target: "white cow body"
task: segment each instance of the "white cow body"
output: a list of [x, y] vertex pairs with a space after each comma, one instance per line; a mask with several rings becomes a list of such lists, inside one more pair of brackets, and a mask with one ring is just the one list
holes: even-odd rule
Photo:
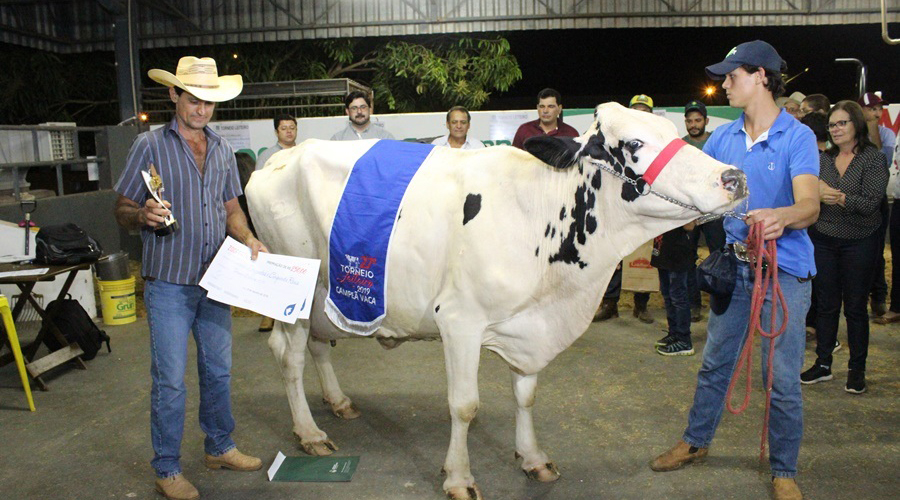
[[[494, 147], [471, 152], [436, 147], [411, 181], [401, 207], [387, 261], [386, 316], [375, 336], [390, 341], [440, 337], [444, 342], [452, 423], [444, 487], [452, 498], [481, 498], [469, 470], [465, 432], [478, 407], [477, 371], [481, 346], [494, 351], [510, 364], [518, 404], [516, 450], [523, 458], [523, 469], [540, 480], [554, 480], [558, 475], [546, 455], [538, 448], [530, 419], [537, 373], [586, 330], [619, 260], [645, 242], [700, 215], [654, 196], [642, 196], [631, 202], [623, 199], [623, 182], [606, 172], [600, 174], [595, 164], [613, 158], [601, 152], [600, 159], [576, 156], [597, 150], [598, 138], [617, 150], [625, 168], [639, 175], [675, 135], [675, 127], [663, 119], [608, 103], [597, 108], [598, 121], [584, 136], [569, 144], [575, 166], [556, 169], [527, 152], [509, 147]], [[334, 446], [312, 420], [303, 390], [304, 347], [308, 345], [318, 367], [325, 397], [337, 415], [352, 418], [358, 415], [339, 387], [328, 359], [328, 340], [352, 336], [337, 329], [323, 313], [328, 281], [328, 241], [332, 222], [346, 179], [355, 163], [376, 141], [334, 142], [310, 140], [273, 156], [264, 169], [256, 172], [247, 187], [248, 204], [259, 236], [273, 252], [323, 260], [311, 320], [276, 326], [269, 343], [281, 365], [294, 418], [294, 430], [307, 452], [327, 455]], [[658, 177], [652, 188], [707, 212], [727, 210], [746, 194], [745, 188], [722, 180], [730, 169], [688, 146], [682, 149]], [[480, 209], [468, 214], [463, 211], [469, 196], [480, 196]], [[637, 138], [643, 144], [633, 153], [627, 145]], [[598, 190], [594, 176], [603, 175]], [[550, 163], [560, 155], [550, 152]]]

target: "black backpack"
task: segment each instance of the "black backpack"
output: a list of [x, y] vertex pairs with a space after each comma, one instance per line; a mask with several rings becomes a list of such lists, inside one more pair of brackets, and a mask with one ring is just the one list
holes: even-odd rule
[[52, 352], [64, 347], [52, 333], [48, 321], [52, 321], [62, 333], [69, 343], [76, 343], [85, 353], [80, 357], [84, 360], [92, 360], [105, 342], [110, 353], [110, 338], [104, 331], [99, 329], [77, 300], [67, 298], [51, 301], [46, 308], [46, 315], [41, 328], [41, 334], [44, 335], [45, 343]]
[[88, 262], [94, 262], [101, 256], [102, 250], [99, 244], [82, 229], [74, 223], [51, 225], [41, 228], [36, 236], [36, 255], [35, 262], [43, 264], [56, 265], [73, 265]]

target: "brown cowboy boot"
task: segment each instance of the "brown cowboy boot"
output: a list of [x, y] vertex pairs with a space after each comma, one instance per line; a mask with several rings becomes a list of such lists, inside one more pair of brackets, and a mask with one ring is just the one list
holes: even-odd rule
[[617, 302], [609, 299], [603, 299], [600, 306], [594, 316], [593, 321], [594, 322], [604, 321], [609, 319], [619, 317], [618, 313]]
[[803, 496], [794, 478], [773, 478], [774, 500], [802, 500]]
[[708, 452], [708, 448], [698, 448], [690, 445], [681, 440], [672, 448], [650, 462], [650, 467], [653, 471], [662, 472], [676, 470], [687, 464], [695, 462], [702, 462]]
[[177, 475], [162, 479], [157, 477], [156, 482], [156, 490], [170, 500], [195, 500], [201, 498], [198, 491], [181, 473]]
[[236, 447], [219, 456], [205, 455], [205, 463], [208, 468], [215, 469], [225, 468], [238, 471], [252, 471], [259, 470], [262, 466], [262, 461], [258, 458], [246, 455], [240, 452]]

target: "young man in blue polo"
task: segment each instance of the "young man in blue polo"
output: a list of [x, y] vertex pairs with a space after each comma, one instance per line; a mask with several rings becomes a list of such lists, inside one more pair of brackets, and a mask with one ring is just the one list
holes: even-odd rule
[[[811, 279], [815, 272], [813, 247], [805, 229], [818, 217], [818, 153], [813, 132], [776, 105], [774, 100], [785, 91], [781, 74], [787, 67], [772, 45], [759, 40], [740, 44], [730, 51], [723, 61], [705, 68], [709, 77], [721, 80], [730, 105], [743, 110], [742, 116], [730, 124], [717, 127], [702, 150], [717, 160], [736, 166], [746, 173], [750, 192], [748, 218], [744, 221], [729, 218], [724, 224], [729, 245], [746, 241], [750, 224], [763, 223], [765, 240], [776, 240], [780, 283], [787, 306], [789, 319], [786, 330], [775, 342], [774, 375], [768, 436], [770, 466], [776, 500], [797, 500], [803, 497], [795, 480], [803, 424], [800, 374], [804, 358], [805, 339], [804, 322], [810, 303]], [[729, 306], [720, 314], [711, 312], [708, 324], [708, 335], [693, 403], [682, 439], [670, 450], [651, 461], [650, 466], [654, 471], [671, 471], [705, 457], [723, 413], [727, 389], [745, 338], [751, 309], [752, 271], [748, 263], [738, 261], [736, 284]], [[771, 318], [772, 300], [769, 291], [763, 309], [763, 318]], [[767, 372], [768, 341], [762, 343], [763, 374]]]

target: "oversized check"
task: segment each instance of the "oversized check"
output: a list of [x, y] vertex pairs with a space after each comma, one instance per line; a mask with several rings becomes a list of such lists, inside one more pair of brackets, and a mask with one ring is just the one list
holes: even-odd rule
[[214, 300], [250, 310], [277, 320], [293, 324], [298, 319], [309, 319], [320, 262], [316, 259], [309, 259], [260, 252], [256, 261], [251, 260], [251, 252], [249, 248], [228, 236], [199, 283], [208, 293], [208, 297]]

